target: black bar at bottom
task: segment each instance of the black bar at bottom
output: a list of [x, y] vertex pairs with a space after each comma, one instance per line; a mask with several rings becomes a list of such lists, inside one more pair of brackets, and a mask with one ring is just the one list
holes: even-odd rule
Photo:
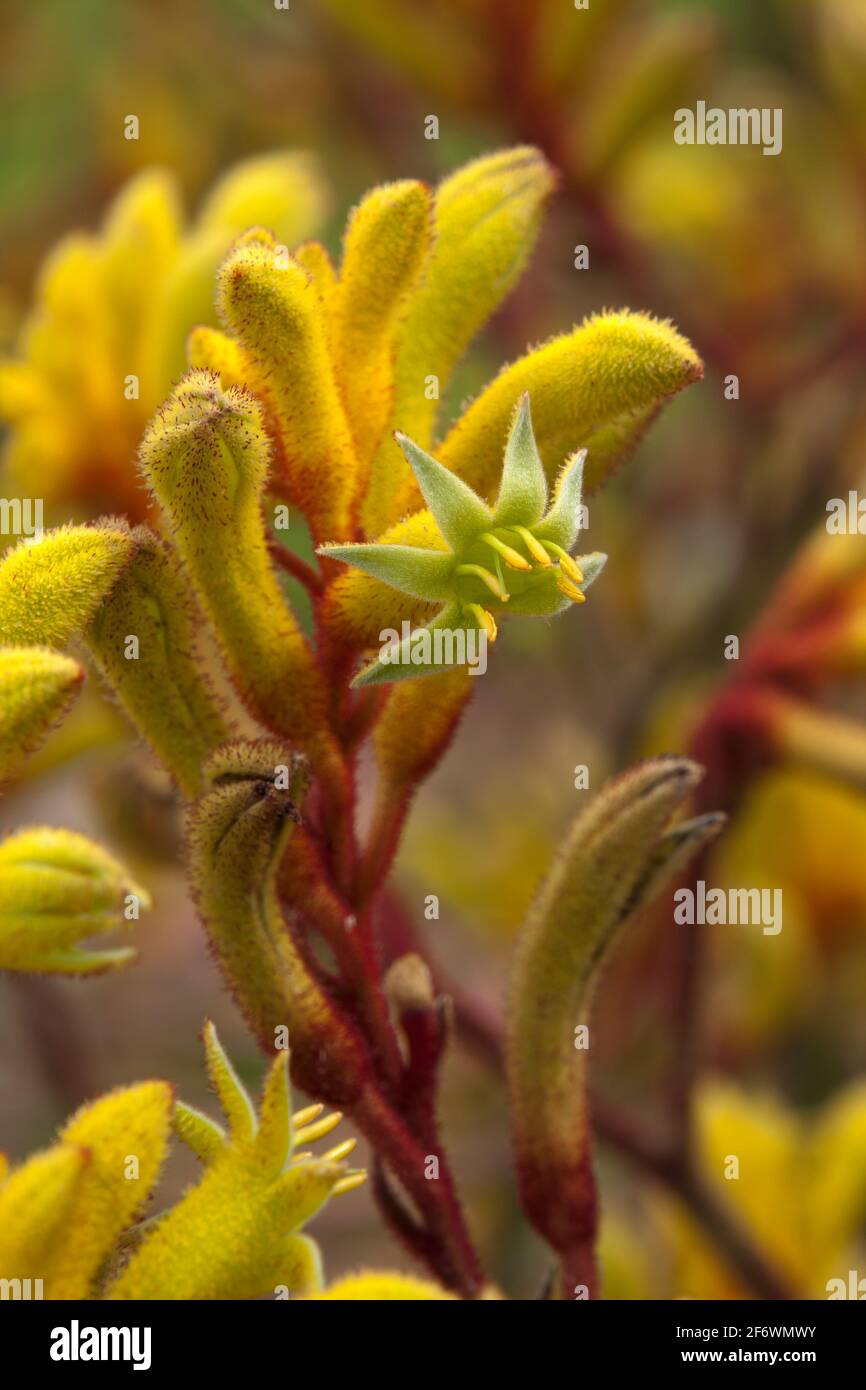
[[294, 1379], [308, 1368], [330, 1379], [343, 1366], [410, 1387], [414, 1379], [406, 1339], [417, 1328], [424, 1343], [418, 1368], [425, 1383], [439, 1360], [449, 1375], [455, 1370], [453, 1335], [460, 1336], [461, 1360], [486, 1367], [518, 1349], [544, 1361], [560, 1349], [575, 1373], [600, 1361], [614, 1370], [757, 1366], [773, 1369], [804, 1365], [822, 1373], [861, 1365], [866, 1321], [864, 1311], [843, 1301], [782, 1303], [652, 1302], [540, 1303], [533, 1314], [526, 1303], [515, 1322], [514, 1304], [424, 1307], [337, 1303], [299, 1304], [289, 1301], [243, 1303], [91, 1303], [0, 1301], [0, 1347], [11, 1363], [61, 1379], [82, 1374], [97, 1378], [102, 1370], [159, 1377], [194, 1369], [197, 1383], [211, 1371], [224, 1379], [242, 1372], [247, 1380], [285, 1370]]

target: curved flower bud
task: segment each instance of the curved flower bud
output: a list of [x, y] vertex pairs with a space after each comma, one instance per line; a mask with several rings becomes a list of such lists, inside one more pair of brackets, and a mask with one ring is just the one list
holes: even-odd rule
[[292, 828], [300, 819], [299, 806], [307, 784], [306, 762], [276, 742], [238, 742], [217, 751], [205, 767], [207, 790], [191, 810], [188, 823], [189, 869], [199, 914], [224, 975], [266, 1050], [272, 1047], [277, 1030], [289, 1028], [294, 1074], [304, 1089], [337, 1104], [348, 1104], [358, 1093], [366, 1073], [366, 1049], [362, 1037], [335, 1004], [305, 948], [280, 913], [275, 878]]
[[596, 1215], [586, 1088], [587, 1051], [576, 1041], [576, 1029], [586, 1025], [594, 987], [604, 960], [624, 926], [696, 849], [719, 831], [723, 817], [710, 815], [665, 828], [701, 778], [701, 768], [684, 758], [649, 759], [605, 786], [585, 812], [577, 818], [533, 904], [515, 948], [507, 1026], [507, 1063], [514, 1141], [522, 1203], [531, 1222], [560, 1255], [570, 1279], [593, 1284], [592, 1248]]
[[99, 950], [86, 949], [76, 943], [136, 923], [141, 907], [150, 907], [149, 894], [131, 880], [124, 868], [102, 848], [81, 835], [65, 830], [33, 828], [16, 832], [0, 844], [0, 968], [88, 975], [127, 964], [136, 954], [131, 948]]
[[[355, 679], [355, 685], [375, 684], [430, 674], [455, 664], [454, 632], [482, 633], [485, 640], [496, 640], [496, 617], [509, 612], [532, 616], [551, 616], [585, 599], [584, 591], [601, 571], [606, 557], [597, 553], [575, 559], [571, 555], [579, 530], [583, 453], [569, 459], [560, 475], [548, 508], [545, 472], [533, 436], [528, 395], [519, 404], [507, 442], [499, 494], [495, 505], [489, 507], [467, 484], [403, 435], [396, 436], [412, 469], [445, 549], [383, 543], [321, 546], [319, 553], [349, 564], [406, 595], [436, 606], [438, 610], [424, 629], [396, 638]], [[450, 645], [432, 640], [438, 634], [452, 637]]]

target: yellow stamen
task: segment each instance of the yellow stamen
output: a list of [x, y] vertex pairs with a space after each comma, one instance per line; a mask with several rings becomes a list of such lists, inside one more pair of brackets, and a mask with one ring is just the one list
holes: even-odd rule
[[473, 564], [464, 564], [457, 566], [456, 573], [460, 575], [470, 575], [480, 579], [499, 601], [506, 602], [510, 596], [501, 586], [496, 576], [488, 570], [481, 566]]
[[492, 614], [476, 603], [464, 605], [475, 619], [480, 629], [485, 632], [489, 641], [495, 642], [498, 634], [498, 629]]
[[561, 547], [555, 543], [548, 541], [543, 541], [544, 547], [559, 559], [561, 569], [569, 576], [575, 584], [583, 583], [583, 573], [572, 557]]
[[531, 567], [526, 559], [510, 546], [491, 533], [483, 533], [480, 539], [493, 548], [504, 560], [509, 567], [521, 571], [528, 571]]
[[367, 1174], [365, 1170], [361, 1170], [341, 1179], [337, 1182], [332, 1190], [332, 1195], [339, 1195], [347, 1193], [357, 1189], [365, 1183], [367, 1178]]
[[312, 1143], [330, 1133], [342, 1120], [342, 1113], [337, 1111], [326, 1115], [318, 1121], [303, 1128], [295, 1134], [295, 1143]]
[[575, 603], [582, 603], [586, 601], [586, 596], [576, 586], [567, 575], [563, 573], [561, 566], [557, 573], [556, 581], [558, 590], [565, 596]]
[[345, 1158], [355, 1149], [358, 1141], [354, 1138], [349, 1138], [325, 1153], [323, 1157], [328, 1161], [338, 1162]]
[[307, 1161], [312, 1160], [314, 1156], [312, 1151], [305, 1151], [305, 1152], [294, 1154], [292, 1158], [292, 1163], [295, 1164]]
[[547, 567], [551, 565], [551, 560], [541, 543], [528, 528], [516, 525], [511, 527], [521, 538], [532, 556], [540, 566]]
[[308, 1106], [293, 1114], [292, 1119], [293, 1129], [297, 1129], [309, 1123], [320, 1115], [324, 1111], [325, 1107], [323, 1103], [316, 1103]]

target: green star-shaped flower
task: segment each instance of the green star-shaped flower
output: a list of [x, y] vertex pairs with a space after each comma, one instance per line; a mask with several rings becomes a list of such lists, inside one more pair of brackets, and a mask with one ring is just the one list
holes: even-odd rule
[[549, 506], [546, 476], [532, 430], [529, 395], [522, 396], [508, 437], [498, 498], [492, 509], [461, 479], [399, 432], [395, 436], [412, 470], [447, 548], [431, 549], [405, 545], [372, 543], [322, 545], [319, 553], [348, 563], [408, 595], [442, 605], [426, 627], [391, 638], [377, 657], [356, 676], [354, 685], [376, 684], [432, 674], [455, 664], [454, 654], [466, 647], [432, 640], [435, 633], [481, 633], [492, 642], [497, 636], [496, 616], [506, 613], [547, 617], [585, 600], [585, 590], [601, 571], [607, 556], [598, 552], [575, 558], [570, 554], [579, 533], [584, 450], [568, 458], [559, 476]]

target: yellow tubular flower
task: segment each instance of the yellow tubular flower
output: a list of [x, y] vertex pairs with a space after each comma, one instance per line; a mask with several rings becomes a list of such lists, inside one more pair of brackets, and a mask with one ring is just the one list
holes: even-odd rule
[[[395, 390], [391, 423], [427, 449], [432, 442], [439, 400], [454, 369], [473, 337], [517, 282], [526, 266], [540, 227], [543, 207], [554, 186], [554, 173], [540, 152], [530, 147], [518, 147], [486, 156], [462, 167], [437, 188], [434, 205], [434, 238], [416, 291], [412, 295], [396, 339]], [[376, 536], [408, 510], [414, 493], [412, 475], [392, 438], [385, 435], [376, 456], [363, 511], [364, 532]]]
[[343, 261], [334, 299], [334, 361], [346, 411], [362, 468], [365, 472], [387, 425], [393, 406], [393, 337], [398, 318], [428, 251], [432, 234], [430, 194], [424, 185], [409, 180], [374, 189], [353, 213], [346, 231]]

